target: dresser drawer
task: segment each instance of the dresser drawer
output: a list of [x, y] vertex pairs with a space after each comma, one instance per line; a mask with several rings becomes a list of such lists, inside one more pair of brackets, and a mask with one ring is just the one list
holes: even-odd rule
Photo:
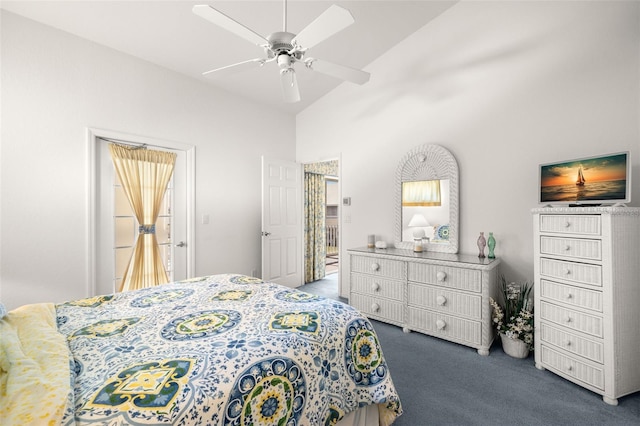
[[407, 299], [410, 305], [420, 308], [427, 308], [456, 315], [461, 315], [480, 320], [482, 316], [482, 297], [477, 294], [456, 292], [448, 290], [442, 287], [431, 286], [409, 282]]
[[479, 345], [482, 341], [481, 322], [470, 320], [410, 306], [408, 308], [408, 325], [411, 329], [423, 331], [438, 337], [465, 342], [474, 345]]
[[442, 286], [466, 291], [481, 292], [482, 288], [482, 272], [479, 270], [465, 269], [445, 266], [415, 263], [410, 263], [408, 269], [408, 280], [416, 282]]
[[599, 236], [601, 233], [601, 219], [600, 215], [568, 215], [540, 214], [540, 232], [575, 234], [578, 235]]
[[369, 316], [377, 317], [399, 324], [404, 323], [404, 304], [400, 302], [373, 296], [364, 295], [356, 293], [351, 293], [349, 302], [352, 306]]
[[604, 375], [603, 366], [599, 365], [592, 365], [554, 350], [542, 344], [541, 349], [541, 358], [543, 365], [562, 374], [585, 383], [598, 389], [604, 390]]
[[555, 327], [543, 321], [538, 332], [542, 342], [554, 345], [563, 349], [568, 352], [587, 358], [595, 362], [604, 363], [604, 354], [603, 341], [585, 338], [572, 331], [566, 330], [561, 327]]
[[351, 277], [351, 291], [367, 295], [392, 299], [399, 301], [403, 301], [403, 293], [404, 283], [401, 281], [396, 281], [381, 277], [357, 274], [353, 273]]
[[558, 283], [542, 279], [540, 282], [540, 296], [544, 298], [574, 306], [601, 312], [603, 308], [603, 295], [601, 291], [591, 290], [573, 286]]
[[352, 272], [357, 272], [404, 280], [406, 276], [406, 262], [363, 256], [358, 256], [352, 255], [350, 261]]
[[596, 265], [557, 260], [541, 257], [540, 260], [540, 274], [546, 276], [594, 286], [602, 287], [602, 280], [601, 265]]
[[592, 315], [555, 305], [542, 299], [539, 314], [542, 320], [546, 320], [557, 324], [567, 328], [579, 331], [598, 337], [603, 337], [603, 320], [601, 316]]
[[563, 256], [587, 260], [602, 260], [602, 244], [600, 240], [592, 239], [578, 239], [544, 236], [540, 236], [540, 251], [542, 254]]

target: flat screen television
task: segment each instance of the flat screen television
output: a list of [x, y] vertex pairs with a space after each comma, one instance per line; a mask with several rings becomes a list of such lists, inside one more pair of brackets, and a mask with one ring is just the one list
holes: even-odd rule
[[631, 192], [631, 160], [628, 152], [622, 152], [550, 163], [539, 165], [539, 202], [544, 204], [581, 205], [621, 204], [630, 202]]

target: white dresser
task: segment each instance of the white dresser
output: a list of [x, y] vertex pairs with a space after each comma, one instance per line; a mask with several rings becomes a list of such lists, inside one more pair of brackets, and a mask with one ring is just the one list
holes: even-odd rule
[[568, 207], [564, 208], [541, 208], [533, 210], [535, 270], [535, 362], [537, 368], [549, 370], [577, 384], [602, 395], [605, 402], [616, 406], [617, 398], [640, 390], [640, 208], [620, 207]]
[[476, 256], [433, 252], [415, 253], [411, 250], [391, 248], [381, 249], [358, 248], [348, 250], [350, 257], [350, 303], [370, 318], [403, 327], [405, 333], [413, 330], [475, 348], [482, 355], [488, 355], [495, 334], [492, 325], [489, 297], [496, 298], [497, 289], [496, 282], [498, 259], [481, 259]]

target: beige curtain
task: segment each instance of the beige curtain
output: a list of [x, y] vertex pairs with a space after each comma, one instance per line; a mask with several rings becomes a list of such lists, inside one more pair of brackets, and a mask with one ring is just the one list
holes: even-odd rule
[[402, 182], [402, 206], [441, 206], [441, 199], [440, 180], [431, 180], [429, 181], [418, 181]]
[[155, 233], [155, 225], [162, 203], [163, 198], [174, 169], [176, 154], [167, 152], [128, 147], [110, 143], [109, 148], [115, 169], [139, 224], [139, 234], [131, 258], [125, 272], [120, 291], [125, 291], [154, 286], [168, 282], [168, 277], [161, 256]]

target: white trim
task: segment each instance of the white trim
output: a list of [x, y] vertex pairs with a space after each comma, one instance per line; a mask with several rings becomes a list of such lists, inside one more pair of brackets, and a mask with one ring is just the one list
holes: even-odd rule
[[95, 230], [97, 222], [96, 215], [96, 202], [95, 198], [96, 191], [95, 187], [96, 183], [96, 158], [95, 149], [96, 143], [95, 136], [90, 128], [87, 128], [86, 134], [87, 140], [87, 171], [88, 175], [86, 188], [87, 196], [87, 228], [86, 251], [87, 255], [86, 282], [86, 296], [89, 297], [96, 293], [95, 259], [96, 253], [95, 240], [96, 242]]
[[195, 205], [196, 195], [195, 188], [196, 184], [195, 163], [195, 146], [189, 145], [190, 149], [186, 150], [186, 169], [187, 186], [186, 190], [187, 204], [187, 219], [186, 223], [187, 229], [187, 240], [189, 244], [187, 247], [187, 278], [193, 278], [195, 274]]
[[300, 178], [300, 191], [298, 195], [300, 200], [299, 207], [299, 218], [300, 216], [299, 232], [301, 236], [299, 244], [300, 255], [298, 261], [301, 274], [299, 286], [305, 285], [306, 281], [306, 239], [305, 228], [306, 224], [305, 217], [305, 199], [304, 195], [305, 191], [305, 179], [304, 164], [296, 161]]
[[[341, 151], [338, 155], [338, 198], [339, 201], [338, 206], [339, 240], [339, 254], [338, 269], [337, 273], [338, 277], [338, 296], [347, 298], [350, 291], [350, 281], [345, 292], [344, 289], [344, 282], [341, 277], [346, 258], [348, 258], [347, 252], [344, 248], [343, 237], [345, 233], [344, 231], [345, 227], [343, 217], [343, 203], [342, 205], [343, 195], [342, 186], [344, 181], [343, 176], [343, 167], [342, 154]], [[344, 296], [342, 295], [344, 290]]]
[[87, 220], [87, 238], [86, 243], [87, 263], [86, 275], [87, 279], [86, 290], [88, 298], [96, 294], [96, 228], [97, 224], [96, 211], [96, 175], [97, 171], [96, 158], [96, 146], [98, 138], [111, 139], [119, 141], [128, 141], [133, 143], [173, 150], [184, 151], [186, 155], [187, 201], [186, 212], [187, 242], [187, 278], [193, 278], [195, 271], [195, 146], [178, 142], [137, 135], [130, 134], [102, 129], [86, 128], [87, 146], [87, 208], [86, 212]]

